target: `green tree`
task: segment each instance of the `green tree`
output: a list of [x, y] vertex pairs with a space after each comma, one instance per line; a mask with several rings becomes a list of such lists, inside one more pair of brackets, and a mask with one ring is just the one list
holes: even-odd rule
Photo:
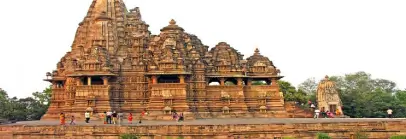
[[0, 119], [4, 119], [20, 121], [33, 120], [39, 120], [44, 113], [45, 115], [45, 113], [49, 106], [49, 102], [51, 93], [51, 88], [49, 87], [44, 90], [45, 91], [39, 92], [34, 92], [33, 95], [35, 97], [20, 98], [19, 100], [17, 97], [9, 98], [6, 91], [0, 89], [0, 111], [2, 111], [0, 114]]
[[296, 89], [292, 84], [286, 81], [280, 80], [278, 82], [281, 93], [282, 91], [284, 96], [285, 101], [293, 101], [301, 103], [305, 103], [309, 98], [307, 94], [307, 93], [302, 90], [301, 89], [297, 90]]
[[308, 95], [310, 96], [311, 95], [315, 94], [317, 90], [317, 83], [314, 77], [310, 78], [309, 78], [305, 80], [305, 81], [298, 85], [298, 88], [304, 92]]
[[41, 92], [35, 92], [31, 95], [33, 95], [35, 100], [39, 101], [39, 103], [43, 104], [47, 104], [45, 105], [49, 106], [52, 92], [51, 86], [48, 87], [44, 90]]
[[[357, 73], [347, 74], [344, 76], [336, 76], [330, 77], [330, 81], [331, 80], [335, 81], [343, 104], [343, 110], [346, 115], [353, 117], [368, 117], [373, 118], [386, 116], [386, 110], [389, 108], [393, 109], [398, 114], [393, 115], [399, 117], [404, 115], [404, 107], [400, 106], [401, 101], [395, 97], [396, 91], [397, 92], [395, 83], [391, 81], [383, 79], [372, 79], [370, 74], [363, 72], [355, 72]], [[403, 99], [402, 93], [399, 93], [399, 98]]]
[[8, 96], [7, 92], [4, 90], [0, 88], [0, 112], [1, 110], [0, 115], [0, 119], [6, 119], [7, 115], [8, 108], [7, 110], [8, 106], [9, 108], [8, 104], [9, 106], [8, 99], [9, 99]]

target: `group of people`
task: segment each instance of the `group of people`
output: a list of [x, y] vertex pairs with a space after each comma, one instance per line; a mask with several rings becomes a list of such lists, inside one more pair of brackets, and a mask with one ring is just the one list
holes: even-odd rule
[[173, 120], [176, 120], [178, 122], [183, 122], [184, 121], [184, 117], [183, 113], [178, 114], [175, 110], [172, 114]]
[[316, 109], [314, 110], [315, 114], [314, 113], [314, 118], [319, 118], [321, 113], [321, 117], [324, 118], [334, 118], [336, 116], [340, 116], [341, 114], [340, 108], [339, 110], [338, 107], [335, 111], [335, 113], [328, 110], [326, 112], [323, 107], [322, 110]]
[[114, 112], [108, 111], [110, 112], [104, 112], [103, 118], [104, 120], [104, 124], [117, 124], [118, 116], [118, 115], [115, 110]]
[[[101, 116], [103, 120], [104, 124], [117, 124], [120, 119], [120, 118], [119, 114], [115, 111], [111, 112], [111, 111], [107, 112], [103, 112], [105, 113], [101, 115]], [[59, 117], [60, 121], [60, 125], [65, 125], [66, 123], [66, 117], [65, 113], [60, 113]], [[84, 117], [85, 115], [85, 121], [86, 123], [90, 123], [91, 113], [89, 112], [85, 112]], [[127, 119], [128, 119], [128, 123], [131, 124], [133, 123], [133, 114], [131, 113], [129, 113]], [[142, 123], [142, 117], [149, 113], [145, 111], [145, 110], [143, 111], [142, 111], [140, 115], [140, 119], [138, 123]], [[75, 125], [75, 117], [76, 116], [72, 115], [70, 117], [70, 125]]]
[[[60, 119], [60, 125], [65, 125], [66, 121], [66, 115], [64, 113], [60, 113], [59, 117]], [[89, 123], [90, 119], [90, 112], [85, 112], [85, 122], [88, 123]], [[72, 115], [70, 117], [70, 123], [68, 124], [72, 125], [76, 125], [75, 121], [75, 117], [76, 116]]]

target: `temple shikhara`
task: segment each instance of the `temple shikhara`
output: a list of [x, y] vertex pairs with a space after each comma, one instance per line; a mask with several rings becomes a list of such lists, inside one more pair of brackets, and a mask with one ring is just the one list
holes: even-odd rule
[[325, 78], [319, 82], [317, 89], [317, 93], [316, 96], [317, 102], [319, 109], [326, 111], [333, 112], [331, 113], [336, 113], [337, 109], [342, 115], [342, 103], [337, 90], [335, 82], [330, 80], [328, 76], [325, 76]]
[[211, 48], [203, 44], [197, 36], [186, 32], [175, 20], [170, 20], [168, 25], [160, 30], [160, 34], [152, 35], [148, 29], [149, 25], [142, 20], [140, 11], [138, 7], [128, 11], [122, 0], [93, 0], [86, 16], [79, 24], [71, 50], [65, 54], [57, 64], [57, 69], [47, 73], [47, 81], [52, 83], [52, 95], [50, 107], [42, 119], [51, 119], [58, 118], [59, 113], [83, 115], [85, 111], [92, 111], [94, 115], [108, 111], [116, 111], [120, 113], [139, 113], [144, 110], [149, 112], [148, 119], [170, 119], [173, 111], [184, 113], [186, 119], [205, 118], [251, 117], [288, 117], [284, 106], [283, 97], [280, 93], [277, 81], [283, 77], [270, 59], [260, 54], [258, 49], [253, 50], [252, 56], [245, 59], [243, 55], [234, 48], [225, 42], [221, 42]]

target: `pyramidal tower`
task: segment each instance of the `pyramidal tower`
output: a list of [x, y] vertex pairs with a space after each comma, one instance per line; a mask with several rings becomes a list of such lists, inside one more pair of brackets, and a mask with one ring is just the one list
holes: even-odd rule
[[103, 113], [107, 111], [114, 111], [125, 114], [146, 111], [150, 113], [146, 119], [171, 119], [171, 112], [183, 112], [188, 119], [200, 118], [254, 117], [287, 117], [286, 111], [283, 106], [283, 97], [279, 93], [279, 87], [276, 82], [282, 78], [280, 72], [268, 58], [260, 54], [258, 48], [252, 57], [244, 59], [242, 54], [225, 42], [221, 42], [209, 50], [208, 46], [204, 45], [198, 37], [187, 32], [172, 19], [167, 26], [163, 27], [159, 35], [152, 35], [148, 29], [149, 25], [143, 21], [138, 7], [128, 10], [122, 0], [93, 0], [91, 5], [84, 19], [80, 22], [70, 51], [65, 54], [57, 64], [57, 69], [46, 74], [47, 78], [44, 80], [52, 83], [52, 95], [50, 107], [41, 120], [55, 119], [62, 113], [83, 117], [83, 112], [88, 111], [93, 113], [94, 118], [98, 117], [98, 113]]

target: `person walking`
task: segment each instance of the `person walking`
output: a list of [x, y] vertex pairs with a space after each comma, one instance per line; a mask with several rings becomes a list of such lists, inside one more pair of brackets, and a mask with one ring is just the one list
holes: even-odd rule
[[107, 124], [112, 124], [112, 112], [110, 111], [108, 112], [107, 112], [106, 116], [107, 114]]
[[141, 112], [139, 121], [140, 125], [142, 123], [142, 119], [145, 114], [147, 114], [146, 109], [145, 109]]
[[60, 113], [60, 125], [65, 125], [65, 114], [64, 113]]
[[72, 114], [71, 118], [70, 125], [75, 125], [75, 121], [74, 123], [75, 119], [75, 118]]
[[392, 118], [392, 116], [393, 110], [389, 108], [387, 111], [388, 117], [388, 118]]
[[314, 119], [319, 118], [320, 110], [316, 108], [315, 109], [314, 113], [315, 111], [314, 115]]
[[184, 121], [184, 117], [183, 112], [179, 115], [179, 120], [177, 121], [182, 122]]
[[133, 117], [132, 113], [129, 113], [128, 118], [128, 123], [131, 124], [132, 124]]
[[337, 113], [335, 113], [337, 118], [338, 117], [341, 115], [341, 112], [339, 108], [337, 108], [335, 112]]
[[86, 118], [85, 122], [88, 123], [89, 123], [90, 117], [90, 113], [89, 112], [85, 112], [85, 120]]
[[104, 123], [105, 124], [107, 124], [107, 112], [105, 111], [103, 115]]
[[113, 124], [117, 124], [117, 114], [115, 110], [112, 115], [113, 119]]

